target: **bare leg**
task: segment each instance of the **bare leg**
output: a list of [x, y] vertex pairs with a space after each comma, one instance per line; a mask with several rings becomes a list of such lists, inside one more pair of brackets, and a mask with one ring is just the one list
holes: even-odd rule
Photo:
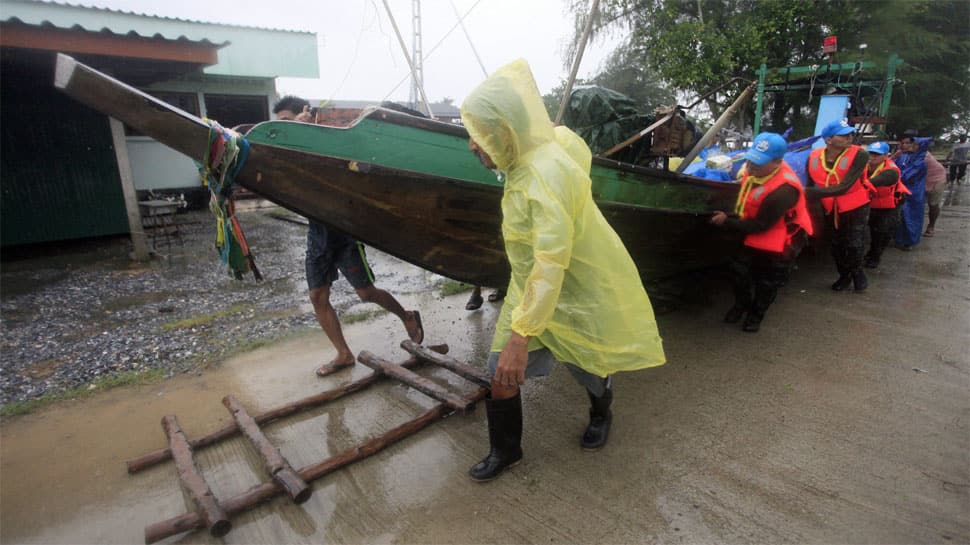
[[423, 342], [424, 334], [422, 328], [419, 324], [416, 315], [416, 311], [405, 311], [401, 305], [391, 294], [384, 290], [376, 287], [373, 284], [365, 288], [355, 290], [362, 301], [370, 303], [375, 303], [397, 316], [402, 322], [410, 339], [415, 342], [419, 343]]
[[488, 297], [488, 301], [492, 302], [496, 302], [502, 300], [506, 295], [506, 288], [496, 288]]
[[928, 214], [929, 222], [925, 233], [933, 234], [935, 230], [935, 224], [940, 214], [941, 208], [940, 206], [936, 206], [930, 205]]
[[317, 375], [324, 376], [344, 367], [354, 365], [355, 357], [351, 351], [342, 333], [342, 328], [335, 310], [330, 302], [330, 286], [324, 286], [310, 291], [310, 298], [318, 322], [330, 341], [337, 350], [337, 354], [335, 358], [317, 370]]
[[466, 304], [465, 309], [468, 310], [475, 310], [479, 309], [482, 305], [484, 301], [481, 293], [482, 291], [481, 286], [475, 286]]

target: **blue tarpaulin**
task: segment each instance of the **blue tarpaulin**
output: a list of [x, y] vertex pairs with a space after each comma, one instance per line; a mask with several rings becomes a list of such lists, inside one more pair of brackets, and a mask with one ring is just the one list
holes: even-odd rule
[[915, 138], [918, 145], [916, 152], [900, 154], [894, 161], [900, 169], [902, 182], [909, 189], [912, 194], [908, 196], [901, 210], [901, 221], [895, 233], [895, 242], [901, 246], [913, 246], [920, 242], [923, 224], [925, 201], [925, 186], [927, 169], [925, 162], [925, 156], [932, 141], [931, 137]]
[[[693, 176], [720, 181], [730, 182], [737, 178], [738, 173], [744, 162], [742, 156], [748, 150], [741, 150], [724, 154], [732, 159], [732, 168], [730, 173], [723, 171], [706, 168], [706, 162], [702, 160], [693, 163], [685, 169], [684, 173]], [[813, 136], [787, 144], [788, 150], [784, 158], [786, 162], [798, 176], [803, 186], [807, 185], [807, 171], [806, 166], [812, 143], [821, 139], [817, 136]]]

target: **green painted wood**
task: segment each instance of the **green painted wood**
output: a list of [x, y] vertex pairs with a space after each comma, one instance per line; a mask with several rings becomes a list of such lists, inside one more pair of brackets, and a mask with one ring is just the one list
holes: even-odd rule
[[456, 179], [500, 186], [496, 174], [482, 166], [476, 156], [468, 150], [468, 138], [429, 131], [364, 117], [351, 127], [332, 127], [285, 121], [272, 121], [258, 124], [245, 135], [249, 141], [312, 153]]
[[[286, 121], [270, 121], [255, 126], [246, 134], [249, 141], [333, 157], [459, 180], [501, 186], [495, 174], [482, 166], [475, 155], [469, 151], [467, 137], [389, 122], [376, 118], [377, 114], [363, 118], [351, 127], [330, 127]], [[699, 213], [710, 212], [712, 194], [726, 194], [723, 206], [733, 207], [735, 192], [723, 190], [726, 184], [709, 183], [670, 173], [623, 170], [615, 168], [616, 162], [596, 161], [591, 168], [592, 192], [597, 201]]]
[[0, 182], [0, 244], [6, 246], [122, 234], [129, 232], [118, 170], [107, 119], [101, 114], [78, 103], [54, 89], [37, 75], [18, 73], [17, 68], [4, 65], [0, 92], [0, 116], [3, 120], [3, 128], [0, 132], [0, 155], [3, 159]]

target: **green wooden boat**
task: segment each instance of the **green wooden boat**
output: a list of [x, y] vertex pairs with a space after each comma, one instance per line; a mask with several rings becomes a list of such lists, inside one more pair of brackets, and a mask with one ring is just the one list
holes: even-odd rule
[[[478, 285], [504, 286], [509, 273], [500, 234], [502, 183], [468, 151], [468, 136], [463, 127], [377, 108], [360, 117], [351, 127], [340, 128], [285, 121], [269, 121], [253, 126], [244, 134], [250, 145], [249, 156], [235, 181], [240, 185], [284, 207], [348, 233], [364, 243], [446, 277]], [[593, 194], [602, 211], [627, 246], [648, 286], [654, 281], [719, 264], [738, 248], [739, 237], [707, 224], [712, 210], [732, 210], [737, 196], [737, 186], [596, 158], [591, 173]], [[54, 85], [81, 102], [115, 118], [201, 162], [205, 156], [210, 128], [205, 122], [69, 58], [59, 54]]]

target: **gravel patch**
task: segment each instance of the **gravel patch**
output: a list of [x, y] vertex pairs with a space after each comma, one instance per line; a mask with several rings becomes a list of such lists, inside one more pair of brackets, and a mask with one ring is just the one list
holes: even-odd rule
[[[307, 297], [304, 268], [306, 227], [270, 216], [286, 212], [279, 209], [262, 209], [238, 214], [264, 281], [235, 280], [226, 273], [214, 248], [215, 224], [208, 212], [194, 211], [177, 215], [183, 242], [159, 249], [168, 256], [137, 264], [126, 259], [129, 243], [123, 239], [89, 246], [82, 251], [55, 250], [51, 255], [3, 262], [0, 281], [0, 404], [36, 399], [44, 395], [67, 391], [102, 379], [157, 370], [166, 376], [192, 370], [259, 344], [318, 328]], [[378, 286], [397, 294], [430, 290], [445, 280], [370, 248], [367, 254], [378, 275]], [[359, 302], [351, 286], [341, 279], [333, 285], [332, 300], [339, 313]]]

